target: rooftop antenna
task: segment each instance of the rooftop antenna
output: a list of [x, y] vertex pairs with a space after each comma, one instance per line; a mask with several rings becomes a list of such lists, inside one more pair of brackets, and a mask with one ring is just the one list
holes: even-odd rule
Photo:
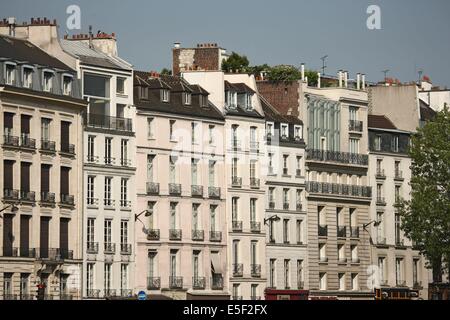
[[326, 65], [326, 60], [328, 57], [328, 55], [326, 55], [320, 58], [322, 61], [322, 75], [325, 75], [325, 70], [327, 66]]
[[387, 76], [387, 75], [390, 70], [388, 69], [384, 70], [381, 72], [384, 73], [384, 81], [386, 84]]
[[419, 69], [418, 71], [419, 81], [419, 85], [421, 83], [423, 72], [424, 72], [423, 69]]

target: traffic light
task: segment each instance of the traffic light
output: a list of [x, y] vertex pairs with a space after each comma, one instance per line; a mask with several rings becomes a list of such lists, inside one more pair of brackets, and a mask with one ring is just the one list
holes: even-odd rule
[[44, 300], [45, 292], [45, 288], [46, 288], [45, 284], [38, 284], [37, 287], [37, 300]]

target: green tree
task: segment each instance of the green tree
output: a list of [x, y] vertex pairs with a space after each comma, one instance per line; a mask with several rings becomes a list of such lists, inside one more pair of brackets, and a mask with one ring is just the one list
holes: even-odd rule
[[162, 75], [172, 75], [172, 71], [166, 68], [163, 68], [160, 73]]
[[230, 56], [225, 60], [222, 63], [222, 70], [225, 72], [247, 72], [248, 66], [249, 66], [249, 62], [248, 58], [244, 55], [242, 55], [242, 56], [235, 52], [232, 52]]
[[442, 273], [445, 265], [450, 272], [450, 162], [450, 115], [447, 105], [443, 110], [437, 113], [436, 118], [428, 122], [412, 136], [411, 147], [409, 152], [412, 159], [411, 171], [411, 201], [402, 201], [397, 207], [402, 217], [402, 227], [406, 236], [414, 242], [415, 246], [429, 260], [429, 266], [433, 271], [433, 282], [442, 282]]

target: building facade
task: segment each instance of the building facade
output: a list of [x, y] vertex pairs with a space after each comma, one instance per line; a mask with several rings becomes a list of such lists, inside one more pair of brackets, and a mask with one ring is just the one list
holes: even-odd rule
[[84, 115], [83, 184], [83, 280], [83, 298], [104, 298], [129, 297], [133, 295], [134, 281], [134, 257], [135, 189], [136, 153], [135, 130], [135, 116], [136, 112], [133, 102], [133, 71], [132, 66], [118, 57], [115, 36], [102, 33], [95, 35], [77, 35], [61, 40], [62, 49], [77, 60], [78, 74], [82, 84], [83, 96], [90, 104]]
[[9, 36], [0, 36], [0, 116], [3, 135], [0, 156], [1, 169], [0, 179], [3, 190], [1, 202], [0, 254], [0, 294], [3, 299], [33, 300], [36, 296], [38, 285], [42, 288], [40, 295], [42, 299], [75, 299], [81, 297], [82, 229], [82, 115], [88, 105], [82, 99], [76, 71], [28, 41]]
[[152, 297], [160, 295], [175, 299], [229, 299], [227, 278], [228, 274], [227, 264], [226, 193], [224, 139], [224, 118], [220, 111], [208, 100], [209, 93], [200, 86], [191, 84], [179, 77], [165, 76], [153, 73], [135, 71], [134, 92], [137, 109], [137, 124], [139, 128], [137, 139], [137, 174], [140, 178], [137, 187], [137, 212], [139, 216], [136, 225], [136, 289], [145, 291]]

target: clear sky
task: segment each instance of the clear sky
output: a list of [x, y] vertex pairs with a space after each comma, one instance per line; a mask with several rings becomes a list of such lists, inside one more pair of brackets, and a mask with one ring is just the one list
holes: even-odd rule
[[[16, 16], [20, 22], [35, 17], [56, 18], [61, 27], [60, 31], [61, 37], [66, 31], [67, 5], [78, 4], [81, 9], [81, 30], [68, 30], [69, 34], [82, 32], [87, 34], [89, 25], [93, 25], [93, 31], [116, 32], [118, 39], [119, 55], [140, 70], [160, 70], [164, 67], [171, 67], [171, 49], [174, 42], [181, 42], [182, 46], [190, 47], [203, 42], [217, 43], [228, 50], [246, 54], [252, 64], [295, 64], [306, 63], [307, 68], [319, 69], [322, 63], [320, 57], [328, 54], [326, 74], [336, 74], [338, 69], [347, 69], [353, 78], [356, 72], [366, 73], [369, 81], [380, 81], [383, 77], [382, 69], [390, 69], [388, 76], [398, 78], [402, 81], [417, 80], [419, 68], [431, 78], [435, 85], [450, 86], [450, 0], [238, 0], [219, 1], [215, 0], [50, 0], [0, 0], [0, 17]], [[366, 11], [369, 5], [378, 5], [381, 10], [381, 30], [369, 30], [365, 24], [369, 15]]]

